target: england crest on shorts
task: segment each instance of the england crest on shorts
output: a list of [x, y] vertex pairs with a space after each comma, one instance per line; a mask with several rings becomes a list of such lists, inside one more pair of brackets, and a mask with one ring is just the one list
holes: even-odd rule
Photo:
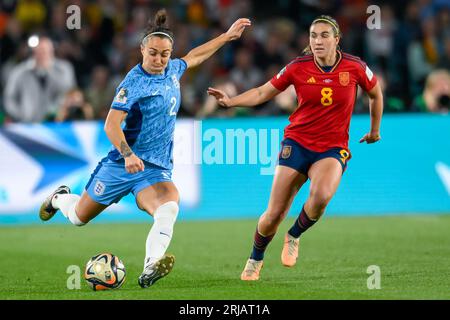
[[105, 190], [105, 186], [104, 183], [100, 182], [102, 181], [97, 180], [95, 185], [94, 188], [94, 193], [98, 196], [104, 195], [103, 194]]

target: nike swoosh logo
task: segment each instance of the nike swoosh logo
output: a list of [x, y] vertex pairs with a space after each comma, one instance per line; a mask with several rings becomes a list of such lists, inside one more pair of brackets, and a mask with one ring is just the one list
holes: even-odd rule
[[170, 238], [170, 235], [162, 232], [159, 233], [167, 236]]

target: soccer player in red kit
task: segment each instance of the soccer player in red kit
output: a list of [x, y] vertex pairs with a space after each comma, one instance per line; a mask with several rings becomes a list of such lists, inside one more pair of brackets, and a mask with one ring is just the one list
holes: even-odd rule
[[361, 138], [360, 142], [373, 143], [380, 139], [380, 125], [383, 108], [383, 99], [382, 92], [375, 76], [366, 64], [357, 57], [342, 52], [338, 46], [341, 35], [337, 22], [331, 17], [321, 15], [313, 21], [309, 29], [310, 42], [303, 55], [290, 63], [268, 82], [260, 87], [251, 89], [230, 99], [223, 91], [212, 88], [208, 88], [208, 93], [216, 98], [219, 104], [224, 107], [245, 106], [251, 107], [267, 101], [286, 89], [290, 84], [294, 85], [298, 100], [298, 107], [289, 118], [290, 124], [285, 128], [278, 165], [276, 168], [268, 207], [259, 220], [254, 238], [253, 249], [241, 275], [241, 280], [258, 280], [263, 261], [265, 249], [274, 236], [279, 225], [287, 214], [295, 196], [303, 184], [310, 178], [310, 193], [296, 221], [286, 234], [281, 255], [282, 264], [288, 267], [294, 266], [298, 256], [299, 238], [302, 233], [315, 224], [324, 212], [327, 205], [336, 191], [351, 155], [348, 146], [350, 120], [356, 97], [358, 84], [369, 96], [370, 118], [370, 131]]

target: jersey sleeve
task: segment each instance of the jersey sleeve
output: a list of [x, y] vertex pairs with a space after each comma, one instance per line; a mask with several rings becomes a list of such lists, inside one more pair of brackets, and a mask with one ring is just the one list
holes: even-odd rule
[[375, 75], [370, 69], [367, 65], [367, 64], [363, 62], [363, 63], [358, 65], [358, 83], [362, 88], [363, 90], [367, 92], [371, 90], [376, 84], [377, 83], [377, 79]]
[[283, 91], [292, 84], [291, 80], [290, 73], [292, 67], [289, 65], [287, 65], [276, 75], [270, 80], [271, 84], [277, 89], [280, 91]]
[[174, 59], [170, 62], [172, 63], [172, 67], [178, 78], [179, 80], [187, 68], [187, 63], [182, 59]]
[[129, 112], [134, 103], [139, 99], [139, 95], [136, 89], [136, 84], [133, 84], [128, 75], [117, 88], [115, 94], [113, 101], [111, 105], [111, 109], [119, 110]]

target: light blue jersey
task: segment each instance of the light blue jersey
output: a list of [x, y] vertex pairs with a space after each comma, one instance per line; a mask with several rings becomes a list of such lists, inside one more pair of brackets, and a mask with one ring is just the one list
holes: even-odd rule
[[[123, 130], [127, 143], [136, 155], [143, 160], [167, 169], [173, 169], [173, 161], [172, 157], [174, 132], [176, 116], [180, 106], [181, 95], [179, 80], [188, 66], [183, 59], [170, 59], [163, 75], [156, 75], [147, 73], [140, 64], [131, 69], [117, 89], [115, 98], [111, 106], [112, 109], [126, 111], [128, 114], [124, 122]], [[108, 158], [114, 161], [121, 159], [122, 157], [119, 151], [115, 147], [109, 152]]]

